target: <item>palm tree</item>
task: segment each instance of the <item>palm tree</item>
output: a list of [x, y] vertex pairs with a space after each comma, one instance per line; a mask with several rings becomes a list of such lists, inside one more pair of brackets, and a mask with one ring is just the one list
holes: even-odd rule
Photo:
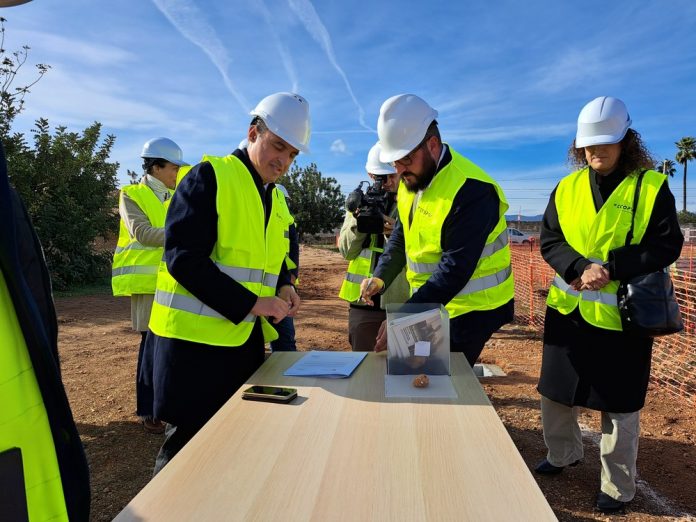
[[673, 178], [676, 173], [676, 165], [674, 161], [669, 159], [666, 159], [656, 165], [656, 170]]
[[687, 175], [687, 165], [689, 161], [696, 159], [696, 138], [692, 137], [684, 137], [679, 141], [674, 143], [676, 144], [678, 150], [675, 158], [677, 162], [683, 165], [684, 171], [683, 194], [683, 211], [686, 212], [686, 197]]

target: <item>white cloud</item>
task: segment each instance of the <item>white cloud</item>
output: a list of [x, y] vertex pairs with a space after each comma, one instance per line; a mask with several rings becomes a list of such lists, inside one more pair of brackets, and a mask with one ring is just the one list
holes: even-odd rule
[[228, 74], [228, 70], [232, 60], [214, 28], [204, 19], [205, 15], [194, 3], [187, 0], [152, 0], [155, 5], [165, 16], [179, 32], [183, 36], [192, 43], [201, 48], [221, 74], [225, 85], [244, 111], [249, 112], [251, 106], [232, 81]]
[[340, 139], [335, 139], [337, 140], [333, 141], [330, 147], [331, 152], [338, 154], [344, 155], [348, 154], [346, 144]]
[[288, 50], [286, 45], [282, 42], [276, 29], [277, 21], [272, 15], [265, 3], [264, 0], [258, 0], [257, 5], [260, 9], [264, 19], [271, 33], [277, 49], [279, 53], [284, 67], [292, 84], [292, 92], [298, 93], [299, 89], [299, 82], [292, 57]]
[[33, 56], [50, 54], [54, 56], [61, 56], [67, 58], [84, 66], [113, 66], [133, 62], [137, 58], [134, 54], [117, 47], [79, 39], [66, 37], [52, 33], [18, 29], [13, 31], [12, 36], [13, 40], [31, 42], [31, 52]]
[[476, 143], [524, 143], [541, 142], [557, 138], [571, 136], [576, 128], [574, 123], [562, 124], [526, 125], [516, 125], [485, 128], [458, 129], [444, 131], [443, 139], [455, 142]]
[[360, 125], [369, 130], [373, 129], [365, 123], [365, 112], [355, 96], [351, 85], [345, 73], [338, 63], [334, 53], [333, 46], [329, 32], [319, 17], [312, 3], [308, 0], [288, 0], [289, 5], [300, 19], [308, 32], [321, 46], [330, 62], [336, 70], [343, 80], [350, 96], [358, 110], [358, 118]]
[[40, 117], [48, 118], [52, 124], [85, 126], [95, 121], [99, 121], [110, 127], [124, 129], [161, 128], [171, 122], [169, 113], [161, 108], [134, 98], [126, 85], [105, 75], [100, 77], [90, 73], [78, 73], [61, 64], [56, 64], [51, 70], [33, 89], [31, 101], [23, 117], [33, 119]]

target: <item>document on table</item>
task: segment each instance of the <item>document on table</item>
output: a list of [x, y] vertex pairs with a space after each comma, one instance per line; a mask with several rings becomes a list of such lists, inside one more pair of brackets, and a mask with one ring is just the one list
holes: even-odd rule
[[320, 377], [335, 378], [344, 378], [349, 377], [366, 356], [368, 352], [349, 352], [315, 351], [314, 350], [309, 352], [284, 372], [284, 376]]

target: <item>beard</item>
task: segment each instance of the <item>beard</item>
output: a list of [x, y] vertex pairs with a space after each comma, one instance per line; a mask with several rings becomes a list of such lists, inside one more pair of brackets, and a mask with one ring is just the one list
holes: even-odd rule
[[[423, 154], [423, 168], [420, 174], [416, 174], [410, 171], [407, 171], [402, 174], [402, 179], [408, 191], [415, 193], [426, 188], [431, 182], [437, 171], [437, 165], [434, 159], [428, 154]], [[415, 181], [411, 182], [403, 176], [410, 176], [415, 178]]]

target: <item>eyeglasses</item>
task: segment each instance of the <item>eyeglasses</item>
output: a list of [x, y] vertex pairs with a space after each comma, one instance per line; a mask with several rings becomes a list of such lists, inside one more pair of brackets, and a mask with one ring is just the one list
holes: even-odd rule
[[400, 159], [395, 161], [389, 162], [389, 164], [393, 167], [399, 166], [406, 167], [411, 165], [413, 161], [413, 156], [428, 140], [431, 136], [426, 136], [414, 149], [410, 151], [407, 155]]

